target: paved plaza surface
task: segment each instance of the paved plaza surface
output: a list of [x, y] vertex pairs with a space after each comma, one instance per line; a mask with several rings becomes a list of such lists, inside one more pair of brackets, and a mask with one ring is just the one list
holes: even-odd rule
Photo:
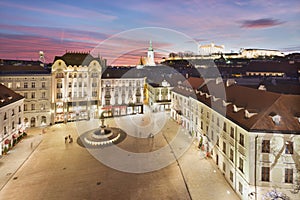
[[[182, 199], [223, 199], [239, 199], [211, 160], [203, 157], [202, 152], [197, 149], [197, 145], [188, 134], [180, 129], [178, 124], [169, 118], [162, 118], [146, 115], [140, 115], [128, 116], [116, 119], [108, 119], [104, 122], [109, 126], [122, 128], [128, 135], [123, 141], [115, 146], [126, 152], [127, 159], [120, 158], [118, 153], [113, 151], [109, 152], [106, 148], [99, 149], [111, 154], [112, 161], [119, 161], [111, 164], [111, 160], [102, 162], [88, 149], [81, 146], [76, 142], [80, 134], [87, 129], [99, 126], [99, 121], [95, 120], [58, 124], [45, 128], [45, 133], [41, 134], [41, 129], [37, 128], [28, 130], [28, 137], [16, 146], [11, 152], [0, 159], [0, 182], [1, 186], [0, 199], [82, 199]], [[150, 157], [147, 161], [136, 162], [132, 157], [136, 155], [146, 155], [153, 152], [157, 152], [156, 156], [162, 161], [157, 163], [153, 162]], [[65, 143], [64, 138], [70, 134], [74, 139], [73, 143]], [[173, 162], [167, 166], [159, 165], [168, 159]], [[165, 152], [160, 150], [165, 148]]]

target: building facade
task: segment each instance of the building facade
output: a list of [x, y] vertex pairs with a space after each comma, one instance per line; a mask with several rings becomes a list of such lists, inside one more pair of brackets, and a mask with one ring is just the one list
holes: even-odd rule
[[[272, 188], [287, 195], [292, 199], [298, 199], [299, 194], [295, 188], [299, 188], [300, 150], [300, 123], [299, 116], [300, 106], [296, 103], [300, 101], [300, 96], [278, 94], [244, 87], [215, 81], [211, 81], [194, 91], [182, 86], [173, 89], [172, 96], [171, 117], [176, 120], [181, 119], [183, 127], [190, 131], [195, 131], [201, 142], [201, 146], [214, 161], [228, 182], [240, 197], [242, 199], [262, 199]], [[223, 89], [226, 95], [221, 94]]]
[[52, 84], [51, 104], [52, 116], [52, 122], [55, 123], [64, 122], [87, 119], [99, 117], [101, 104], [101, 80], [102, 68], [106, 67], [106, 61], [99, 58], [95, 58], [88, 53], [80, 53], [68, 52], [60, 57], [56, 56], [52, 68], [51, 74]]
[[0, 142], [1, 156], [3, 152], [4, 153], [14, 145], [17, 139], [17, 138], [21, 136], [25, 130], [25, 128], [23, 120], [24, 116], [23, 109], [24, 101], [24, 97], [8, 88], [2, 84], [0, 84], [0, 128], [1, 126], [0, 133]]
[[102, 84], [101, 92], [102, 90], [101, 98], [102, 102], [101, 107], [103, 111], [105, 111], [104, 115], [108, 117], [115, 116], [119, 116], [131, 114], [143, 113], [144, 95], [145, 77], [140, 73], [143, 69], [134, 69], [136, 68], [128, 69], [119, 69], [108, 68], [102, 73], [101, 86]]
[[0, 64], [0, 82], [7, 87], [25, 97], [24, 102], [24, 119], [22, 119], [25, 123], [26, 127], [37, 127], [41, 126], [50, 125], [51, 123], [50, 96], [51, 98], [51, 76], [50, 72], [46, 70], [41, 62], [35, 61], [17, 61], [9, 60], [3, 61]]
[[147, 100], [148, 104], [153, 111], [170, 111], [171, 105], [171, 91], [173, 87], [165, 80], [164, 80], [160, 83], [147, 83], [146, 89], [147, 91]]

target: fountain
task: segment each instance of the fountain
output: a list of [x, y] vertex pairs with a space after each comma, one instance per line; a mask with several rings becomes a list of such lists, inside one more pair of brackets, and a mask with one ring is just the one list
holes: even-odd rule
[[111, 127], [107, 127], [104, 123], [104, 116], [102, 112], [100, 119], [101, 123], [100, 127], [89, 131], [85, 133], [81, 136], [83, 140], [84, 146], [89, 146], [93, 147], [110, 145], [118, 143], [123, 140], [126, 136], [126, 133], [121, 130], [117, 128]]

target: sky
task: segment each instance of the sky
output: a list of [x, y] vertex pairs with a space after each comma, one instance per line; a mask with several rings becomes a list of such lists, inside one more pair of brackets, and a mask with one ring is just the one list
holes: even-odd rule
[[39, 50], [44, 52], [46, 62], [53, 62], [55, 56], [62, 56], [66, 51], [77, 52], [89, 52], [107, 59], [109, 64], [122, 65], [137, 64], [140, 57], [145, 56], [151, 39], [155, 51], [156, 61], [172, 52], [179, 52], [190, 51], [196, 53], [198, 44], [208, 44], [212, 43], [225, 46], [225, 52], [237, 52], [242, 48], [258, 48], [279, 50], [285, 53], [294, 52], [300, 52], [300, 0], [235, 0], [231, 1], [219, 0], [153, 0], [149, 1], [137, 0], [122, 0], [104, 1], [88, 0], [84, 1], [66, 0], [62, 1], [54, 0], [49, 1], [21, 0], [0, 0], [0, 59], [14, 59], [35, 60], [39, 59]]

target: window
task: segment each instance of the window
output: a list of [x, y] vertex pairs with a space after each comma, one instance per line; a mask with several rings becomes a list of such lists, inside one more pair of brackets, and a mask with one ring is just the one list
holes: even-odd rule
[[42, 82], [42, 88], [46, 88], [46, 83], [44, 82]]
[[31, 110], [35, 110], [35, 104], [31, 104]]
[[79, 87], [82, 87], [82, 82], [79, 82]]
[[243, 160], [240, 156], [239, 161], [239, 169], [242, 173], [243, 171]]
[[19, 112], [21, 112], [21, 106], [19, 106]]
[[262, 143], [262, 153], [270, 153], [270, 140], [263, 140]]
[[219, 145], [219, 137], [218, 135], [216, 143], [218, 147]]
[[33, 98], [34, 100], [35, 96], [35, 92], [32, 92], [31, 94], [31, 98]]
[[219, 157], [217, 153], [216, 155], [216, 165], [218, 166], [219, 161]]
[[16, 88], [20, 88], [21, 87], [21, 83], [20, 82], [16, 82]]
[[233, 163], [234, 152], [232, 148], [230, 148], [230, 159]]
[[21, 124], [21, 118], [19, 116], [18, 120], [18, 124]]
[[230, 135], [234, 140], [234, 129], [235, 128], [231, 127], [230, 131]]
[[219, 118], [217, 118], [217, 126], [219, 126]]
[[24, 88], [28, 88], [28, 83], [26, 82], [24, 82]]
[[28, 99], [28, 95], [26, 91], [24, 94], [24, 98], [27, 99]]
[[284, 144], [286, 144], [285, 153], [288, 154], [293, 154], [293, 142], [289, 141], [288, 141]]
[[7, 133], [7, 128], [8, 127], [4, 126], [4, 135], [8, 134]]
[[262, 167], [261, 172], [261, 180], [264, 181], [269, 182], [270, 174], [270, 167]]
[[97, 97], [97, 91], [92, 91], [92, 97]]
[[223, 151], [225, 155], [226, 153], [226, 144], [223, 140]]
[[244, 135], [241, 133], [240, 132], [239, 143], [240, 145], [244, 146]]
[[16, 122], [12, 121], [12, 129], [15, 129], [15, 123]]
[[68, 85], [69, 88], [73, 87], [72, 86], [72, 82], [69, 82]]
[[201, 127], [200, 127], [203, 131], [203, 121], [201, 121]]
[[285, 183], [293, 183], [293, 169], [285, 169]]
[[226, 133], [227, 129], [226, 122], [224, 122], [223, 127], [223, 131], [225, 131]]
[[97, 87], [97, 82], [92, 82], [92, 87]]
[[243, 193], [243, 186], [239, 181], [239, 191], [242, 196]]
[[14, 109], [12, 109], [12, 116], [16, 115], [15, 114]]
[[233, 173], [234, 172], [230, 171], [230, 181], [233, 182]]
[[223, 164], [223, 172], [226, 172], [226, 165], [224, 161]]
[[207, 119], [209, 119], [209, 112], [207, 112]]
[[57, 84], [57, 88], [62, 88], [62, 82], [58, 82]]
[[24, 111], [27, 111], [28, 107], [27, 109], [27, 104], [24, 104]]
[[7, 118], [7, 113], [5, 111], [4, 116], [4, 120], [8, 119]]
[[69, 92], [68, 95], [68, 97], [71, 97], [72, 96], [72, 92]]
[[46, 98], [46, 93], [44, 92], [42, 92], [41, 97], [42, 99]]
[[32, 88], [35, 88], [35, 82], [32, 82], [31, 85]]
[[10, 83], [12, 82], [8, 83], [7, 87], [10, 88], [12, 88], [12, 83]]
[[57, 99], [61, 99], [62, 97], [62, 93], [57, 93]]

